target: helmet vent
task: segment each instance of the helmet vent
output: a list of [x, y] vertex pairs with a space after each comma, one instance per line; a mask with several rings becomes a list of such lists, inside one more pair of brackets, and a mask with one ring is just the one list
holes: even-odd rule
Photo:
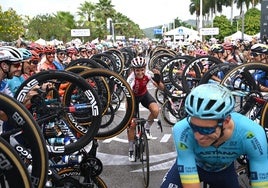
[[204, 99], [200, 98], [199, 97], [197, 104], [197, 110], [198, 112], [202, 104]]
[[225, 103], [222, 103], [216, 110], [217, 112], [221, 112], [224, 108], [225, 107]]
[[210, 100], [207, 105], [206, 104], [205, 110], [209, 111], [213, 105], [218, 101], [214, 100]]

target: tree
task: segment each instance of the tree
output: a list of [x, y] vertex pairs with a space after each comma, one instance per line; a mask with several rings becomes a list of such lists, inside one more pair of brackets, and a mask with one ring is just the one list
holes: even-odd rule
[[246, 29], [243, 31], [249, 35], [254, 35], [260, 32], [260, 25], [261, 11], [256, 8], [252, 8], [250, 9], [245, 13], [244, 17], [245, 23], [244, 22], [245, 26], [244, 28]]
[[219, 29], [219, 34], [220, 35], [214, 36], [220, 40], [223, 40], [225, 36], [228, 36], [233, 33], [231, 23], [227, 18], [226, 16], [222, 15], [220, 16], [216, 16], [213, 21], [213, 23], [214, 27], [218, 27]]
[[22, 19], [13, 9], [9, 9], [6, 11], [2, 12], [2, 8], [0, 5], [0, 40], [7, 41], [13, 41], [19, 38], [23, 35], [25, 31]]

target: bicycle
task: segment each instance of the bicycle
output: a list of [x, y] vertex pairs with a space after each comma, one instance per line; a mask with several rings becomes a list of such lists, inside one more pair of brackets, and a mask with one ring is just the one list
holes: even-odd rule
[[149, 148], [148, 139], [146, 134], [145, 125], [146, 122], [157, 122], [158, 124], [159, 129], [160, 127], [161, 132], [163, 132], [162, 127], [161, 121], [158, 119], [149, 120], [144, 118], [141, 118], [140, 116], [139, 109], [139, 105], [138, 104], [136, 108], [138, 108], [136, 111], [137, 113], [137, 117], [132, 119], [132, 123], [133, 122], [135, 127], [134, 140], [134, 149], [133, 154], [135, 158], [135, 162], [139, 161], [142, 163], [141, 164], [143, 175], [144, 184], [145, 188], [147, 188], [149, 186], [150, 176], [150, 172], [149, 153]]

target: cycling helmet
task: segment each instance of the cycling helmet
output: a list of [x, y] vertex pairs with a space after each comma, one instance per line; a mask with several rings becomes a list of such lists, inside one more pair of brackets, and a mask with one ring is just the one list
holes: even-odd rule
[[222, 45], [225, 51], [226, 50], [233, 50], [233, 44], [230, 42], [226, 42], [222, 44]]
[[12, 56], [9, 51], [2, 49], [0, 51], [0, 62], [6, 61], [10, 61], [8, 60], [11, 59]]
[[203, 119], [223, 119], [227, 116], [233, 111], [235, 103], [234, 98], [232, 94], [228, 89], [221, 85], [215, 84], [202, 84], [192, 89], [192, 90], [186, 98], [185, 105], [185, 109], [188, 114], [188, 115], [196, 117]]
[[56, 53], [60, 53], [61, 52], [66, 53], [66, 49], [65, 46], [58, 46], [56, 49]]
[[18, 48], [18, 50], [22, 53], [23, 59], [23, 60], [27, 60], [31, 58], [32, 56], [32, 55], [31, 51], [28, 50], [24, 48]]
[[27, 49], [32, 50], [33, 50], [37, 53], [40, 54], [44, 52], [44, 47], [41, 45], [37, 43], [31, 43], [27, 48]]
[[73, 47], [69, 47], [68, 49], [67, 47], [67, 54], [72, 54], [77, 55], [78, 53], [78, 52], [77, 48]]
[[194, 45], [191, 45], [187, 46], [187, 51], [196, 51], [196, 47]]
[[40, 58], [39, 54], [33, 50], [30, 50], [32, 54], [31, 61], [34, 62], [39, 62]]
[[10, 62], [16, 62], [21, 61], [23, 60], [23, 56], [22, 53], [18, 50], [19, 49], [11, 46], [2, 46], [1, 45], [0, 50], [5, 50], [9, 51], [10, 55], [11, 53], [11, 58], [7, 61]]
[[268, 55], [268, 46], [264, 44], [258, 43], [251, 46], [251, 52], [254, 52], [260, 54], [264, 54]]
[[131, 67], [134, 68], [142, 68], [146, 66], [146, 62], [145, 58], [139, 56], [134, 58], [133, 58], [131, 62]]
[[214, 53], [224, 53], [224, 49], [222, 45], [218, 44], [214, 44], [210, 47], [210, 51]]
[[196, 55], [197, 56], [206, 56], [207, 54], [207, 52], [206, 51], [202, 49], [198, 49], [198, 51], [197, 49], [195, 53]]
[[44, 49], [44, 53], [55, 53], [56, 51], [54, 47], [52, 46], [45, 46]]

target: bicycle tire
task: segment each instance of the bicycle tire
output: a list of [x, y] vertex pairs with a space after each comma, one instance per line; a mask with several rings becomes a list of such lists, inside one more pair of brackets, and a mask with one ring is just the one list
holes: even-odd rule
[[[208, 71], [213, 65], [217, 64], [221, 64], [222, 62], [218, 59], [212, 56], [201, 56], [199, 57], [198, 57], [191, 59], [185, 67], [184, 67], [182, 75], [182, 86], [184, 90], [185, 93], [189, 93], [190, 92], [192, 88], [193, 88], [200, 84], [199, 83], [203, 74], [203, 69], [204, 67], [202, 63], [204, 60], [206, 63]], [[192, 74], [191, 74], [188, 72], [192, 70], [193, 71]]]
[[[176, 111], [173, 110], [171, 106], [171, 104], [169, 100], [166, 100], [164, 104], [162, 105], [161, 112], [162, 117], [170, 126], [174, 126], [179, 120], [183, 118], [187, 115], [184, 109], [184, 106], [176, 106], [176, 104], [175, 104], [176, 110]], [[175, 99], [178, 100], [185, 100], [183, 99]], [[173, 102], [175, 103], [176, 103], [177, 102]]]
[[[0, 186], [3, 188], [17, 188], [19, 187], [32, 188], [33, 186], [31, 182], [30, 176], [27, 170], [25, 165], [18, 154], [14, 149], [6, 140], [1, 137], [0, 138], [0, 149], [1, 167], [1, 171], [0, 182], [1, 180]], [[16, 178], [15, 182], [14, 178]], [[4, 184], [6, 185], [2, 185], [2, 183]]]
[[266, 102], [263, 108], [261, 113], [260, 122], [261, 126], [266, 127], [264, 128], [268, 128], [268, 102]]
[[[100, 99], [102, 106], [101, 104], [102, 114], [103, 114], [107, 111], [111, 102], [111, 97], [110, 90], [108, 84], [103, 80], [105, 79], [101, 78], [100, 79], [96, 81], [92, 80], [88, 82], [94, 81], [94, 84], [97, 84], [92, 88], [97, 88], [96, 91]], [[90, 70], [92, 68], [87, 66], [81, 65], [77, 65], [66, 68], [65, 70], [68, 71], [82, 75], [80, 73], [86, 70]], [[94, 67], [97, 68], [99, 67]]]
[[[118, 117], [113, 123], [108, 126], [103, 127], [103, 129], [100, 125], [99, 128], [98, 132], [95, 136], [96, 139], [105, 139], [113, 137], [119, 134], [126, 129], [126, 128], [129, 124], [133, 116], [135, 107], [134, 95], [129, 85], [123, 77], [122, 77], [117, 73], [113, 71], [105, 69], [94, 68], [94, 69], [87, 70], [83, 72], [80, 74], [83, 78], [102, 77], [112, 82], [116, 83], [118, 87], [121, 87], [123, 92], [125, 95], [125, 101], [126, 109], [128, 110], [121, 110], [120, 113], [125, 113], [123, 114], [115, 114], [119, 116]], [[125, 107], [123, 102], [121, 106]], [[117, 119], [120, 122], [116, 122]]]
[[[32, 76], [23, 82], [18, 91], [15, 95], [18, 101], [22, 102], [24, 99], [28, 91], [34, 87], [40, 84], [46, 83], [46, 82], [51, 80], [55, 81], [56, 80], [60, 82], [60, 83], [65, 82], [71, 83], [72, 87], [76, 87], [80, 90], [87, 102], [89, 102], [91, 106], [90, 110], [91, 122], [90, 126], [84, 127], [80, 126], [79, 123], [75, 122], [68, 114], [64, 114], [64, 118], [66, 118], [68, 122], [68, 125], [72, 127], [73, 129], [77, 131], [81, 129], [84, 133], [82, 136], [81, 134], [78, 140], [67, 145], [59, 146], [47, 145], [48, 151], [50, 155], [58, 156], [70, 154], [75, 152], [82, 148], [92, 141], [99, 128], [99, 124], [101, 123], [101, 115], [100, 102], [98, 97], [94, 90], [88, 83], [85, 79], [78, 75], [74, 73], [67, 71], [51, 70], [43, 71], [36, 74]], [[64, 101], [62, 103], [64, 106]]]
[[[73, 168], [68, 168], [64, 169], [58, 173], [61, 176], [63, 176], [59, 183], [62, 184], [63, 184], [63, 188], [65, 188], [65, 184], [67, 180], [69, 183], [73, 183], [74, 184], [79, 186], [76, 188], [80, 188], [83, 187], [79, 181], [79, 180], [74, 177], [72, 177], [72, 174], [75, 174], [75, 176], [79, 176], [80, 172]], [[86, 182], [84, 183], [88, 183], [92, 184], [93, 182], [92, 188], [108, 188], [108, 187], [104, 181], [100, 176], [93, 176], [95, 177], [90, 177], [91, 182]]]
[[[10, 128], [12, 126], [10, 130], [2, 133], [1, 136], [8, 140], [23, 160], [24, 159], [30, 160], [30, 164], [32, 165], [32, 169], [30, 174], [33, 186], [39, 188], [43, 188], [46, 182], [48, 166], [48, 156], [44, 138], [40, 129], [37, 123], [26, 107], [13, 98], [2, 93], [0, 93], [0, 110], [4, 112], [9, 118], [7, 122]], [[19, 132], [19, 131], [23, 131], [19, 136], [20, 143], [14, 143], [14, 139], [10, 140], [11, 136]], [[31, 155], [31, 158], [27, 158]]]
[[[220, 84], [223, 85], [228, 88], [232, 91], [240, 91], [245, 93], [245, 95], [245, 97], [243, 97], [239, 96], [235, 96], [236, 100], [236, 104], [237, 103], [235, 107], [236, 111], [241, 112], [245, 115], [249, 113], [247, 111], [243, 111], [243, 107], [246, 101], [246, 99], [245, 99], [247, 93], [251, 94], [251, 92], [255, 93], [260, 91], [259, 87], [256, 81], [252, 75], [253, 72], [257, 70], [262, 70], [266, 72], [268, 72], [268, 66], [267, 64], [259, 63], [251, 63], [247, 64], [242, 64], [234, 68], [227, 73], [222, 80]], [[250, 105], [254, 106], [254, 102]], [[248, 110], [249, 110], [253, 108], [248, 108]]]
[[[202, 76], [200, 82], [199, 81], [200, 86], [202, 84], [209, 83], [212, 79], [213, 81], [213, 76], [214, 76], [221, 72], [225, 75], [228, 72], [232, 69], [238, 65], [235, 64], [227, 63], [223, 63], [221, 64], [217, 64], [213, 66]], [[221, 79], [223, 78], [218, 78]], [[215, 82], [217, 82], [216, 80]]]
[[143, 177], [144, 184], [145, 188], [147, 188], [149, 186], [150, 176], [150, 171], [149, 154], [149, 149], [148, 140], [146, 135], [145, 132], [141, 135], [140, 149], [140, 159], [142, 167]]

